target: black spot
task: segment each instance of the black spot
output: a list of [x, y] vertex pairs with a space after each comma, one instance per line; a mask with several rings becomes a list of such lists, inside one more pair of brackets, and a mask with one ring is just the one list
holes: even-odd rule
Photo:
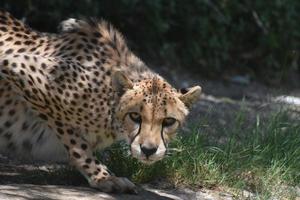
[[9, 49], [5, 51], [5, 54], [11, 54], [13, 51], [13, 49]]
[[25, 72], [22, 70], [20, 70], [20, 74], [23, 75], [25, 75]]
[[59, 127], [63, 127], [63, 124], [59, 121], [55, 121], [55, 125]]
[[92, 159], [90, 158], [88, 158], [84, 161], [89, 164], [92, 162]]
[[44, 63], [41, 64], [42, 69], [46, 69], [47, 67], [48, 66]]
[[29, 126], [25, 121], [22, 125], [22, 131], [26, 131], [29, 127]]
[[48, 117], [44, 114], [40, 113], [42, 114], [39, 114], [39, 117], [44, 120], [47, 121], [48, 119]]
[[74, 145], [76, 144], [76, 141], [73, 139], [72, 140], [71, 138], [70, 143]]
[[87, 61], [92, 61], [92, 57], [90, 56], [88, 56], [86, 57]]
[[12, 109], [7, 113], [11, 116], [13, 116], [15, 114], [15, 110], [13, 109]]
[[32, 88], [32, 92], [35, 94], [39, 93], [37, 92], [39, 91], [35, 88]]
[[83, 48], [84, 47], [83, 44], [78, 44], [76, 48], [79, 49]]
[[25, 55], [23, 56], [25, 60], [29, 60], [31, 58], [27, 55]]
[[82, 56], [78, 56], [76, 59], [79, 61], [83, 60], [82, 59]]
[[12, 126], [12, 122], [8, 121], [7, 120], [4, 124], [5, 127], [8, 128]]
[[29, 90], [24, 90], [25, 96], [30, 98], [31, 96], [31, 94]]
[[80, 154], [76, 152], [73, 152], [73, 156], [78, 159], [81, 158]]
[[16, 68], [17, 66], [17, 64], [15, 63], [13, 63], [11, 64], [12, 68]]
[[5, 27], [0, 27], [0, 31], [7, 32], [9, 30]]
[[21, 48], [16, 52], [21, 53], [25, 52], [26, 49], [25, 48]]
[[112, 75], [111, 74], [111, 71], [107, 71], [106, 74], [108, 76]]
[[73, 97], [76, 99], [80, 98], [79, 97], [79, 94], [77, 93], [73, 93]]
[[84, 151], [85, 150], [87, 149], [87, 145], [86, 144], [82, 144], [81, 147]]
[[64, 131], [60, 128], [58, 128], [56, 129], [59, 134], [62, 135], [64, 134]]
[[67, 129], [67, 133], [70, 135], [73, 135], [74, 133], [72, 129]]
[[[94, 38], [93, 38], [89, 41], [93, 44], [96, 45], [98, 42], [98, 40]], [[89, 46], [91, 46], [90, 44]]]
[[9, 63], [8, 60], [4, 59], [6, 60], [3, 60], [3, 66], [8, 66]]
[[14, 19], [13, 24], [18, 27], [18, 26], [22, 26], [21, 25], [18, 21], [15, 20]]
[[84, 165], [82, 166], [84, 169], [88, 169], [89, 167], [89, 165]]
[[21, 45], [21, 41], [17, 41], [13, 44], [16, 45]]
[[28, 40], [24, 42], [25, 45], [29, 45], [35, 43], [33, 42]]
[[[31, 48], [30, 51], [33, 52], [37, 49], [34, 47], [35, 48]], [[36, 57], [33, 57], [36, 62], [37, 62], [37, 61]]]
[[94, 171], [94, 175], [98, 175], [99, 172], [98, 171]]
[[32, 72], [35, 72], [36, 70], [34, 66], [31, 65], [29, 66]]
[[48, 84], [44, 84], [45, 88], [48, 90], [50, 90], [50, 88]]
[[39, 84], [42, 84], [42, 80], [38, 77], [37, 76], [37, 80]]
[[107, 172], [103, 172], [104, 177], [105, 176], [108, 176], [108, 173]]
[[9, 38], [5, 39], [5, 41], [12, 41], [14, 39], [11, 37], [7, 37]]

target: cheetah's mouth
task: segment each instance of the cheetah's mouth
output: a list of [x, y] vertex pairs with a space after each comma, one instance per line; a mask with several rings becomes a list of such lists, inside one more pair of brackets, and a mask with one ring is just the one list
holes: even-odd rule
[[134, 144], [132, 147], [131, 145], [131, 151], [130, 149], [131, 156], [135, 158], [141, 162], [142, 163], [148, 165], [150, 165], [158, 161], [163, 159], [165, 154], [164, 153], [156, 155], [156, 154], [153, 155], [148, 157], [141, 152], [140, 148], [136, 148]]

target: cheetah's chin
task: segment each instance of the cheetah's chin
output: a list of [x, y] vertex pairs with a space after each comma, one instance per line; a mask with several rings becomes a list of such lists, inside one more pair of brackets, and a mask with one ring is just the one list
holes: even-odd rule
[[140, 162], [147, 165], [150, 165], [156, 162], [156, 160], [143, 159], [139, 159]]

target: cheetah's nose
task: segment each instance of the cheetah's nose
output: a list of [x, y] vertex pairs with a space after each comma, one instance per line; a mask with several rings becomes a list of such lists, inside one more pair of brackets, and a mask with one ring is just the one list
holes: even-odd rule
[[153, 147], [149, 147], [141, 145], [140, 144], [141, 150], [145, 155], [147, 158], [152, 155], [156, 152], [158, 148], [156, 147], [151, 146]]

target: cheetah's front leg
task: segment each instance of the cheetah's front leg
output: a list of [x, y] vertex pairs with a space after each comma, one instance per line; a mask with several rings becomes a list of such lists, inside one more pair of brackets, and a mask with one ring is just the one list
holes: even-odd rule
[[109, 173], [106, 166], [100, 163], [97, 159], [93, 154], [92, 149], [88, 143], [82, 138], [77, 134], [74, 133], [73, 129], [58, 127], [56, 129], [59, 135], [60, 140], [63, 142], [69, 154], [70, 159], [70, 163], [76, 167], [87, 179], [91, 187], [96, 188], [104, 192], [129, 193], [136, 193], [136, 186], [126, 178], [121, 177], [117, 177]]

